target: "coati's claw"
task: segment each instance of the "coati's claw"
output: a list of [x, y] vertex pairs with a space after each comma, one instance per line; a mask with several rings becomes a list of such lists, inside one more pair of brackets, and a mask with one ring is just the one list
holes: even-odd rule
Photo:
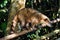
[[10, 34], [13, 34], [15, 32], [11, 31]]

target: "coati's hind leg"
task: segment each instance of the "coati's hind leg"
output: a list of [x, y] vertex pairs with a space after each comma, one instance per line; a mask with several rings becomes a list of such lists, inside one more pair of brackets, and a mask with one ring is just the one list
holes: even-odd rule
[[25, 28], [25, 20], [23, 19], [24, 20], [19, 20], [21, 21], [20, 26], [21, 26], [21, 30], [24, 30]]
[[22, 30], [24, 30], [25, 24], [25, 17], [24, 19], [23, 15], [18, 15], [18, 23], [20, 23], [21, 29]]

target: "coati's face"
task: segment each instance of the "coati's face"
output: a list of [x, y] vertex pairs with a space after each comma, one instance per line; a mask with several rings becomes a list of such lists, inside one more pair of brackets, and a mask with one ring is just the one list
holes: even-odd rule
[[28, 19], [28, 23], [31, 22], [33, 26], [34, 25], [37, 25], [38, 27], [39, 23], [42, 27], [46, 27], [45, 26], [51, 27], [50, 20], [48, 17], [43, 14], [38, 14], [40, 15], [34, 15], [30, 18]]
[[50, 20], [48, 17], [42, 14], [41, 17], [41, 21], [40, 22], [43, 27], [46, 26], [51, 27]]

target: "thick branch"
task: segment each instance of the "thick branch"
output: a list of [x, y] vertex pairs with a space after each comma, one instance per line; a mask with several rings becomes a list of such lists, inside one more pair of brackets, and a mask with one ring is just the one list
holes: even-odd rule
[[[9, 40], [14, 38], [25, 34], [29, 32], [34, 31], [30, 29], [29, 30], [25, 30], [19, 33], [15, 33], [4, 37], [5, 38], [0, 38], [4, 40]], [[33, 30], [38, 30], [36, 28]]]

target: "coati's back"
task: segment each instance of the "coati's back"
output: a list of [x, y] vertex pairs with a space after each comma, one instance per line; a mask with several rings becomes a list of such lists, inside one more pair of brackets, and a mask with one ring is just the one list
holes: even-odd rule
[[23, 14], [21, 15], [27, 16], [27, 17], [35, 14], [39, 12], [35, 10], [30, 8], [25, 8], [23, 9], [18, 11], [17, 14], [19, 15]]

